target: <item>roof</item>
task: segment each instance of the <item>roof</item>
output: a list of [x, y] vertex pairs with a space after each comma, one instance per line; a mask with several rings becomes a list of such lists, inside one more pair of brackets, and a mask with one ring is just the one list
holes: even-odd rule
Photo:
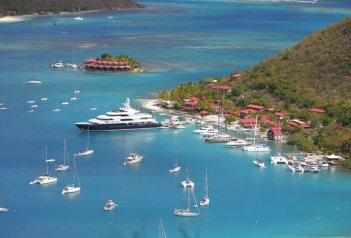
[[245, 107], [248, 108], [257, 110], [261, 110], [265, 108], [264, 106], [254, 104], [250, 104]]
[[284, 112], [277, 112], [276, 111], [275, 116], [279, 117], [283, 117], [289, 115], [288, 113]]
[[271, 130], [275, 136], [280, 136], [284, 135], [284, 134], [281, 129], [282, 128], [274, 127], [276, 128], [272, 128]]
[[322, 109], [317, 108], [313, 108], [309, 110], [312, 112], [319, 113], [325, 113], [326, 111]]

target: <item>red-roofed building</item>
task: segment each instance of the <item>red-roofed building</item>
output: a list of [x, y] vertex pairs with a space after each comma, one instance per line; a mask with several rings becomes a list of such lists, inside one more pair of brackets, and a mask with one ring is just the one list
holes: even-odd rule
[[245, 107], [248, 109], [252, 109], [258, 111], [262, 111], [265, 107], [260, 105], [250, 104]]
[[314, 108], [310, 109], [311, 112], [320, 113], [326, 113], [326, 111], [322, 109]]
[[276, 112], [274, 115], [280, 119], [282, 119], [290, 114], [287, 113], [285, 112]]
[[[243, 118], [239, 119], [239, 121], [240, 125], [246, 128], [251, 128], [255, 127], [256, 121], [256, 119], [254, 118]], [[261, 127], [260, 126], [260, 125], [257, 121], [257, 128]]]
[[284, 134], [280, 127], [276, 127], [274, 128], [273, 128], [269, 130], [268, 130], [267, 134], [267, 138], [271, 140], [282, 140], [284, 136]]
[[208, 112], [209, 111], [203, 110], [198, 113], [202, 116], [208, 115], [210, 113]]
[[241, 74], [239, 73], [234, 73], [233, 72], [232, 77], [236, 78], [240, 78], [241, 76]]

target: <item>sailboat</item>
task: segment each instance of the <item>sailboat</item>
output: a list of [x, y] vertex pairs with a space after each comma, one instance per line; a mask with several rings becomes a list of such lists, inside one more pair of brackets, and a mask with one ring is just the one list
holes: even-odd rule
[[68, 185], [65, 187], [63, 189], [61, 193], [63, 195], [68, 193], [72, 193], [79, 192], [81, 189], [80, 184], [80, 180], [78, 175], [77, 166], [76, 168], [75, 158], [73, 161], [74, 166], [73, 177], [73, 184], [69, 185]]
[[160, 219], [159, 224], [159, 230], [158, 237], [161, 238], [166, 238], [166, 234], [162, 221], [162, 219]]
[[64, 138], [64, 145], [63, 164], [58, 165], [55, 170], [58, 171], [66, 171], [69, 167], [69, 160], [67, 148], [66, 144], [66, 140]]
[[86, 131], [88, 131], [87, 140], [87, 147], [82, 151], [74, 155], [75, 156], [86, 156], [90, 155], [94, 153], [94, 150], [90, 148], [89, 147], [89, 129]]
[[179, 158], [178, 157], [178, 153], [174, 164], [169, 170], [170, 173], [174, 173], [179, 172], [181, 167], [179, 165], [179, 161], [178, 163]]
[[4, 96], [3, 99], [1, 103], [0, 104], [0, 110], [7, 110], [6, 104], [5, 103]]
[[[196, 199], [194, 194], [193, 189], [188, 189], [187, 192], [187, 208], [185, 209], [179, 209], [175, 208], [174, 211], [174, 215], [179, 216], [188, 217], [192, 217], [199, 216], [200, 212], [200, 211], [196, 202]], [[194, 208], [195, 206], [197, 209], [197, 211], [191, 211], [190, 208], [190, 190], [192, 194], [195, 202]]]
[[283, 142], [279, 141], [278, 140], [278, 144], [277, 155], [275, 156], [271, 156], [271, 164], [275, 165], [278, 164], [288, 164], [288, 159], [284, 156], [281, 154], [281, 143]]
[[35, 180], [32, 181], [28, 184], [41, 184], [39, 185], [49, 184], [57, 182], [58, 179], [56, 177], [50, 176], [49, 175], [49, 164], [56, 161], [53, 159], [49, 159], [48, 156], [47, 147], [45, 147], [46, 150], [45, 155], [46, 171], [47, 172], [43, 175], [38, 176]]
[[186, 174], [186, 179], [181, 182], [183, 187], [186, 188], [194, 188], [194, 182], [193, 182], [189, 179], [188, 172], [188, 165], [187, 167], [187, 171], [186, 169], [187, 176]]
[[207, 170], [206, 168], [205, 183], [205, 195], [203, 199], [201, 200], [199, 204], [201, 205], [199, 206], [205, 206], [209, 205], [210, 201], [208, 194], [208, 185], [207, 174]]
[[259, 144], [256, 144], [256, 139], [257, 123], [257, 119], [258, 115], [256, 115], [256, 120], [254, 130], [254, 134], [253, 143], [252, 145], [244, 146], [243, 145], [242, 150], [252, 152], [269, 152], [270, 150], [270, 148], [268, 146]]
[[83, 16], [82, 18], [80, 14], [80, 9], [78, 5], [78, 11], [79, 15], [74, 18], [74, 20], [79, 21], [80, 21], [84, 20]]
[[[0, 204], [0, 213], [3, 212], [7, 212], [10, 210], [8, 208], [4, 207], [3, 208]], [[0, 195], [1, 197], [1, 193]], [[1, 201], [1, 200], [0, 199], [0, 201]], [[6, 205], [6, 204], [5, 203], [5, 205]]]

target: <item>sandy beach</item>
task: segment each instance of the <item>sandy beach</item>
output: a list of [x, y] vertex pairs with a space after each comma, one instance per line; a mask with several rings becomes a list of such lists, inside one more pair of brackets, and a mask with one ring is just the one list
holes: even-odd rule
[[0, 23], [11, 23], [24, 21], [29, 19], [30, 16], [6, 16], [4, 17], [0, 17]]
[[141, 106], [146, 109], [153, 111], [162, 111], [165, 109], [163, 109], [155, 104], [157, 104], [157, 99], [142, 99], [141, 102]]

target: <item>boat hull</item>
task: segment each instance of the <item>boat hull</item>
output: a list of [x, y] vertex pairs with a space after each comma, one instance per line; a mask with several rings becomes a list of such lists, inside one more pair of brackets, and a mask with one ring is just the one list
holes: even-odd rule
[[174, 210], [174, 214], [175, 216], [190, 217], [194, 217], [199, 216], [199, 213], [195, 212], [192, 212], [187, 209], [176, 209]]
[[145, 123], [141, 124], [133, 123], [122, 123], [114, 124], [110, 123], [102, 124], [96, 124], [84, 122], [82, 123], [75, 123], [76, 126], [80, 129], [84, 131], [108, 131], [127, 130], [146, 129], [160, 128], [162, 124], [158, 123]]

